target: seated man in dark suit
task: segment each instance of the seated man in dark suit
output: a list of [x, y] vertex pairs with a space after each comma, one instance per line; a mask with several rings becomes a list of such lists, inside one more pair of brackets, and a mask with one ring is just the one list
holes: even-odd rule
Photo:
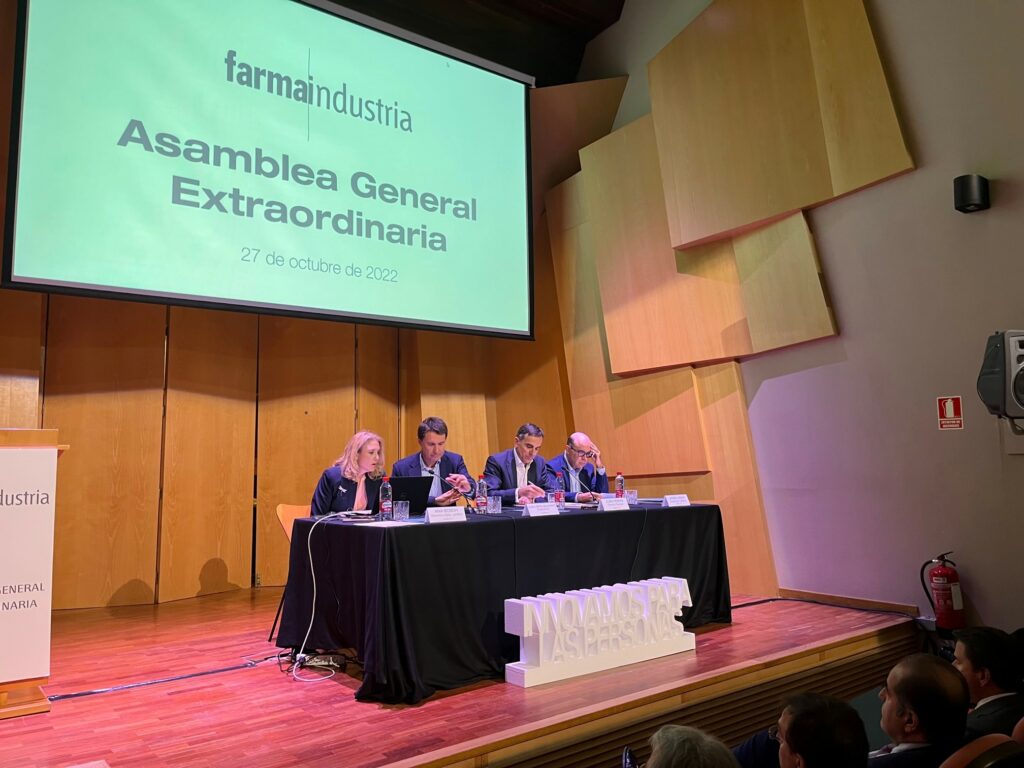
[[566, 501], [583, 503], [597, 500], [601, 493], [607, 493], [609, 488], [606, 470], [601, 457], [601, 452], [585, 433], [575, 432], [568, 437], [563, 452], [546, 463], [556, 483], [561, 472], [561, 486], [566, 492]]
[[779, 768], [827, 768], [863, 768], [867, 765], [868, 743], [863, 722], [851, 705], [833, 697], [808, 693], [795, 696], [788, 700], [777, 725], [777, 739], [779, 743]]
[[863, 723], [855, 710], [848, 704], [833, 697], [810, 693], [803, 693], [791, 697], [786, 701], [776, 726], [761, 732], [734, 750], [734, 755], [742, 768], [851, 768], [866, 768], [868, 752], [868, 741]]
[[936, 768], [954, 751], [962, 746], [969, 699], [967, 684], [962, 676], [951, 664], [936, 656], [920, 653], [905, 657], [891, 670], [879, 695], [882, 702], [881, 727], [893, 742], [871, 754], [868, 768]]
[[505, 506], [529, 503], [546, 496], [546, 492], [558, 489], [544, 459], [539, 454], [544, 435], [543, 430], [535, 424], [526, 423], [517, 430], [513, 448], [488, 457], [483, 474], [490, 494], [499, 496]]
[[[869, 768], [936, 768], [963, 743], [962, 733], [967, 714], [968, 696], [966, 681], [953, 666], [941, 658], [924, 654], [914, 654], [903, 659], [892, 668], [878, 697], [882, 700], [881, 728], [893, 742], [869, 754], [866, 763]], [[866, 740], [859, 718], [860, 734], [838, 704], [825, 705], [832, 699], [815, 696], [808, 700], [796, 696], [784, 709], [777, 727], [757, 734], [733, 751], [742, 768], [790, 768], [795, 765], [794, 755], [801, 755], [804, 767], [865, 765]], [[805, 730], [818, 736], [805, 735]]]
[[421, 422], [416, 432], [421, 451], [399, 460], [393, 465], [391, 475], [397, 477], [429, 476], [433, 478], [428, 501], [428, 506], [446, 506], [454, 504], [464, 494], [468, 494], [473, 486], [468, 470], [461, 455], [446, 450], [448, 431], [446, 423], [438, 417], [428, 417]]
[[996, 733], [1011, 735], [1014, 727], [1024, 716], [1024, 696], [1021, 692], [1022, 682], [1022, 669], [1021, 650], [1013, 637], [1001, 630], [989, 627], [978, 627], [955, 631], [956, 643], [954, 654], [954, 665], [966, 679], [974, 709], [968, 714], [966, 727], [968, 740], [984, 735]]

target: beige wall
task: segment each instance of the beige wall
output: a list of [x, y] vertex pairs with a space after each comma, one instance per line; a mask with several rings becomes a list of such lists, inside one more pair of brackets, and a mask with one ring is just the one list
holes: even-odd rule
[[[924, 604], [916, 573], [922, 561], [951, 548], [980, 620], [1011, 628], [1024, 624], [1024, 610], [1016, 596], [1024, 584], [1018, 556], [1024, 536], [1024, 456], [1003, 453], [997, 424], [976, 398], [975, 383], [986, 336], [995, 329], [1024, 327], [1024, 181], [1024, 102], [1019, 95], [1024, 56], [1017, 37], [1024, 26], [1024, 4], [994, 0], [868, 0], [867, 6], [880, 53], [918, 170], [818, 208], [809, 214], [841, 336], [749, 359], [742, 364], [755, 447], [780, 586], [906, 603]], [[627, 0], [622, 19], [587, 48], [583, 75], [588, 78], [629, 73], [630, 85], [617, 119], [622, 124], [650, 108], [636, 97], [647, 61], [705, 4], [685, 0], [655, 4]], [[992, 179], [994, 208], [967, 216], [953, 211], [952, 178], [974, 171]], [[935, 398], [951, 394], [963, 395], [966, 427], [963, 432], [937, 432]], [[664, 29], [666, 17], [681, 22], [671, 30]]]

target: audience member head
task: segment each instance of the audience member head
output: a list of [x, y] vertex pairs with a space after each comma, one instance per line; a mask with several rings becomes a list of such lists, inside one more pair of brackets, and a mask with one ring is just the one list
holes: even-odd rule
[[575, 432], [567, 437], [565, 453], [568, 464], [575, 470], [580, 470], [590, 461], [594, 458], [593, 444], [588, 435], [581, 432]]
[[1008, 633], [992, 627], [974, 627], [954, 632], [956, 643], [954, 654], [954, 665], [964, 677], [968, 686], [972, 703], [976, 703], [989, 696], [1021, 690], [1022, 669], [1021, 650], [1017, 641]]
[[868, 743], [864, 725], [857, 713], [849, 704], [833, 697], [810, 693], [795, 695], [787, 701], [778, 722], [776, 739], [779, 743], [779, 768], [865, 768], [868, 758]]
[[738, 768], [738, 764], [731, 752], [718, 740], [695, 728], [675, 725], [666, 725], [659, 729], [650, 739], [652, 754], [646, 764], [647, 768]]
[[520, 460], [525, 464], [529, 464], [539, 452], [540, 448], [543, 444], [544, 432], [540, 427], [532, 423], [525, 423], [517, 431], [514, 445], [514, 449]]
[[370, 431], [360, 431], [353, 435], [346, 445], [342, 454], [335, 463], [341, 470], [343, 475], [350, 480], [356, 480], [363, 474], [375, 479], [380, 478], [384, 471], [384, 449], [382, 437]]
[[936, 656], [920, 653], [905, 657], [894, 666], [879, 694], [882, 703], [881, 726], [894, 744], [909, 743], [923, 743], [947, 746], [960, 744], [964, 734], [969, 703], [968, 687], [963, 677], [952, 664]]
[[440, 418], [431, 416], [422, 421], [417, 430], [417, 437], [423, 462], [428, 467], [432, 468], [444, 454], [448, 432], [447, 424]]

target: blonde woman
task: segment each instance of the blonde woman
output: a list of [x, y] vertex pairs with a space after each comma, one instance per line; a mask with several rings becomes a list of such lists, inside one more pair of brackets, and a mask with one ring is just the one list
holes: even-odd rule
[[383, 442], [381, 436], [369, 431], [360, 431], [351, 437], [342, 454], [335, 463], [324, 471], [313, 494], [311, 505], [312, 516], [316, 517], [342, 511], [371, 509], [375, 504], [381, 484], [385, 464]]

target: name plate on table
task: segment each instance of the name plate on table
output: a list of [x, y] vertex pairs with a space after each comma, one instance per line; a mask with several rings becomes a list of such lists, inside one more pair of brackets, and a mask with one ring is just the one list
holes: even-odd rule
[[425, 522], [429, 524], [436, 523], [465, 522], [467, 519], [464, 507], [431, 507], [426, 510], [425, 515]]
[[533, 517], [554, 515], [558, 515], [560, 512], [556, 503], [550, 502], [539, 502], [525, 505], [523, 517]]
[[681, 607], [693, 605], [685, 578], [665, 577], [608, 586], [505, 600], [505, 631], [520, 637], [520, 661], [505, 666], [506, 681], [524, 688], [694, 649], [695, 639], [676, 618], [681, 615]]
[[627, 498], [621, 497], [614, 497], [612, 498], [601, 498], [598, 505], [598, 509], [602, 511], [630, 510]]
[[690, 506], [690, 501], [687, 494], [670, 494], [663, 497], [661, 506], [666, 507]]

